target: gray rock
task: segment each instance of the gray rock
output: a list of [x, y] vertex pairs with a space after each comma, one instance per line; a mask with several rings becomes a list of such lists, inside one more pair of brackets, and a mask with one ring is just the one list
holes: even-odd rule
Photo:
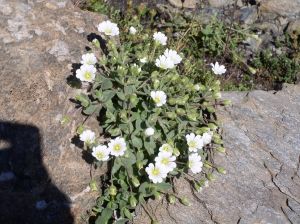
[[[71, 1], [65, 0], [38, 1], [12, 0], [0, 0], [0, 64], [1, 70], [0, 85], [0, 172], [2, 181], [0, 185], [0, 206], [1, 212], [0, 223], [80, 223], [80, 215], [94, 206], [95, 200], [99, 192], [89, 192], [90, 166], [83, 158], [87, 159], [81, 144], [76, 144], [76, 138], [73, 138], [76, 132], [76, 127], [82, 123], [84, 118], [78, 113], [65, 126], [58, 123], [61, 117], [74, 111], [76, 105], [69, 100], [83, 90], [73, 90], [66, 83], [68, 77], [72, 75], [72, 64], [80, 62], [86, 46], [93, 46], [86, 37], [92, 33], [98, 33], [96, 26], [107, 18], [101, 15], [82, 11], [74, 7]], [[95, 118], [91, 118], [87, 126], [97, 132], [101, 132]], [[36, 203], [43, 200], [47, 205], [47, 209], [37, 210]], [[103, 174], [105, 170], [96, 169], [95, 175]]]
[[249, 7], [246, 7], [242, 8], [239, 10], [241, 14], [240, 18], [239, 19], [242, 24], [253, 24], [258, 18], [257, 10], [257, 6], [253, 6]]
[[300, 9], [300, 0], [261, 0], [259, 1], [260, 3], [258, 8], [259, 10], [261, 15], [265, 18], [269, 19], [273, 19], [279, 16], [286, 17], [286, 16], [290, 16], [299, 15]]
[[[150, 200], [145, 207], [149, 213], [153, 212], [157, 220], [162, 224], [177, 223], [183, 224], [208, 223], [241, 223], [245, 224], [254, 223], [270, 223], [274, 224], [299, 223], [300, 211], [300, 168], [299, 164], [300, 148], [300, 85], [285, 85], [282, 91], [276, 93], [260, 91], [223, 93], [222, 98], [231, 100], [233, 105], [220, 108], [217, 112], [217, 117], [225, 123], [221, 130], [226, 150], [226, 154], [214, 153], [214, 163], [218, 166], [224, 167], [227, 171], [226, 176], [214, 172], [216, 180], [200, 193], [193, 194], [188, 182], [184, 180], [176, 181], [175, 188], [179, 197], [188, 197], [191, 201], [191, 206], [187, 207], [177, 202], [173, 205], [168, 205], [165, 199], [159, 202]], [[141, 208], [137, 212], [135, 219], [136, 223], [151, 223], [145, 211]]]

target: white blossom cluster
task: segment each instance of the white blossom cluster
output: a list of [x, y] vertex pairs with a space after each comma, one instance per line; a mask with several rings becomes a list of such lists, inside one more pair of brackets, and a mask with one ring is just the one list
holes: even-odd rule
[[[109, 159], [109, 155], [115, 156], [116, 157], [123, 156], [127, 148], [126, 145], [124, 138], [118, 137], [115, 139], [111, 140], [108, 144], [108, 146], [103, 145], [99, 145], [95, 147], [92, 148], [92, 154], [97, 160], [102, 161], [106, 161]], [[81, 141], [85, 142], [89, 147], [92, 144], [96, 143], [96, 140], [95, 133], [89, 130], [86, 130], [79, 136]]]
[[[145, 169], [148, 175], [150, 180], [154, 183], [161, 183], [165, 177], [166, 178], [168, 173], [172, 171], [176, 168], [176, 156], [171, 145], [167, 144], [163, 144], [159, 149], [158, 157], [155, 157], [155, 164], [150, 163], [146, 169]], [[188, 159], [187, 165], [191, 171], [195, 174], [201, 172], [203, 165], [201, 161], [201, 156], [197, 152], [198, 150], [203, 148], [204, 145], [211, 143], [212, 137], [212, 132], [208, 133], [204, 133], [201, 137], [201, 135], [196, 135], [193, 133], [186, 135], [186, 140], [189, 148], [188, 149], [190, 153]], [[153, 132], [154, 134], [154, 129]]]

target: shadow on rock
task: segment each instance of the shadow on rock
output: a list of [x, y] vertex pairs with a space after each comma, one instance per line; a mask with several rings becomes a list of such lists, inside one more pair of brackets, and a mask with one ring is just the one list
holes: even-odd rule
[[0, 121], [0, 211], [1, 209], [0, 223], [10, 223], [8, 224], [21, 223], [39, 224], [48, 223], [73, 223], [73, 218], [70, 212], [70, 202], [65, 194], [60, 191], [57, 187], [51, 184], [51, 180], [42, 162], [41, 137], [38, 128], [32, 126]]

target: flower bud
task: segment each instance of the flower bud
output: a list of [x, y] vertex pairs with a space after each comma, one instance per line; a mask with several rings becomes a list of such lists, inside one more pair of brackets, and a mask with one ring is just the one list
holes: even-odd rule
[[168, 112], [167, 115], [170, 119], [175, 119], [177, 117], [176, 113], [172, 112]]
[[136, 187], [140, 186], [140, 183], [138, 179], [137, 179], [134, 175], [131, 179], [132, 184]]
[[202, 91], [206, 90], [206, 87], [204, 85], [200, 85], [200, 90]]
[[93, 44], [96, 48], [100, 48], [100, 44], [98, 40], [95, 38], [95, 40], [94, 38], [92, 42]]
[[125, 73], [126, 68], [123, 66], [119, 66], [118, 64], [117, 71], [119, 75], [124, 75]]
[[211, 181], [215, 181], [215, 179], [213, 175], [209, 173], [207, 174], [206, 175], [207, 179]]
[[201, 130], [204, 134], [206, 131], [206, 133], [210, 132], [210, 129], [207, 127], [202, 127]]
[[224, 148], [220, 146], [218, 146], [217, 149], [217, 151], [224, 153], [225, 152], [225, 148]]
[[214, 141], [213, 139], [214, 143], [222, 145], [220, 144], [223, 144], [223, 141], [220, 139], [214, 139]]
[[113, 196], [117, 194], [117, 190], [115, 186], [113, 185], [112, 184], [109, 188], [109, 194]]
[[217, 128], [217, 126], [215, 124], [211, 123], [207, 124], [207, 126], [212, 130], [216, 130]]
[[221, 97], [221, 93], [220, 92], [216, 92], [212, 94], [212, 98], [216, 99], [220, 99]]
[[174, 74], [171, 78], [172, 81], [177, 81], [179, 79], [179, 75], [178, 74]]
[[141, 161], [139, 159], [136, 163], [137, 167], [139, 170], [143, 168], [143, 165]]
[[187, 101], [188, 101], [189, 97], [188, 93], [187, 95], [184, 96], [184, 100]]
[[177, 102], [178, 105], [185, 105], [186, 101], [183, 99], [178, 99]]
[[173, 153], [177, 158], [180, 154], [180, 152], [177, 148], [173, 148]]
[[173, 149], [174, 146], [174, 142], [170, 139], [168, 139], [167, 142]]
[[103, 96], [101, 91], [95, 90], [95, 94], [98, 99], [101, 100], [103, 99]]
[[181, 82], [184, 84], [188, 82], [190, 80], [186, 77], [185, 77], [181, 79]]
[[224, 105], [230, 105], [231, 103], [231, 101], [229, 100], [225, 100], [221, 103]]
[[152, 127], [148, 127], [150, 128], [145, 129], [144, 133], [146, 137], [152, 136], [154, 133], [154, 129]]
[[219, 120], [217, 120], [216, 119], [215, 124], [220, 127], [221, 126], [223, 125], [223, 122]]
[[92, 191], [97, 191], [97, 182], [96, 181], [92, 179], [90, 182], [90, 187]]
[[175, 202], [175, 196], [173, 194], [169, 194], [168, 196], [168, 200], [170, 204], [174, 204]]
[[203, 101], [203, 106], [208, 107], [206, 106], [210, 106], [210, 102], [206, 101], [204, 103]]
[[203, 166], [207, 168], [212, 168], [212, 165], [210, 163], [206, 162], [205, 163], [204, 161]]
[[193, 121], [197, 121], [198, 113], [188, 113], [187, 115], [190, 120]]
[[256, 74], [258, 72], [252, 67], [248, 66], [249, 71], [253, 74]]
[[111, 60], [112, 65], [116, 64], [117, 60], [116, 57], [113, 57]]
[[157, 108], [156, 112], [154, 113], [157, 115], [161, 115], [159, 114], [163, 111], [162, 110], [161, 108]]
[[156, 200], [161, 200], [161, 198], [162, 198], [160, 193], [156, 191], [155, 193], [154, 191], [154, 196]]
[[170, 105], [175, 105], [177, 101], [175, 98], [170, 98], [168, 101]]
[[210, 186], [209, 185], [208, 181], [206, 180], [201, 180], [200, 182], [201, 186], [206, 187]]
[[120, 113], [120, 118], [126, 118], [127, 116], [127, 111], [126, 110], [122, 110]]
[[124, 156], [126, 158], [130, 157], [129, 156], [128, 150], [126, 150]]
[[223, 168], [219, 167], [218, 169], [217, 167], [218, 172], [222, 174], [226, 174], [226, 170]]
[[215, 139], [220, 139], [220, 135], [216, 133], [213, 133], [212, 137]]
[[195, 86], [194, 84], [191, 88], [191, 91], [196, 91], [200, 90], [200, 86], [197, 84]]
[[183, 109], [181, 108], [177, 108], [179, 109], [176, 109], [176, 113], [180, 115], [183, 115], [187, 112]]
[[65, 116], [61, 118], [60, 121], [61, 124], [67, 123], [69, 121], [69, 117], [67, 116]]
[[157, 77], [159, 73], [156, 71], [155, 71], [151, 73], [151, 76], [152, 78], [156, 78]]
[[130, 203], [131, 207], [136, 207], [137, 203], [137, 201], [135, 197], [133, 196], [131, 196], [129, 200], [130, 200]]
[[215, 112], [215, 108], [210, 106], [208, 107], [207, 108], [207, 109], [210, 113], [214, 113]]
[[154, 220], [152, 220], [152, 224], [159, 224], [158, 221]]
[[77, 129], [77, 134], [80, 134], [78, 135], [82, 134], [85, 129], [84, 125], [80, 125]]
[[132, 104], [136, 104], [138, 100], [137, 97], [137, 95], [135, 94], [131, 94], [130, 97], [130, 101]]
[[198, 183], [194, 182], [194, 187], [197, 192], [200, 193], [202, 189], [201, 187]]
[[182, 198], [181, 201], [181, 203], [187, 206], [190, 206], [190, 203], [188, 199], [186, 198]]
[[158, 79], [154, 79], [156, 80], [153, 80], [153, 87], [155, 90], [159, 87], [160, 83]]
[[200, 135], [204, 132], [203, 131], [199, 129], [195, 131], [196, 135]]
[[184, 65], [186, 67], [190, 67], [190, 62], [187, 58], [187, 60], [185, 60]]
[[120, 129], [118, 128], [114, 129], [110, 129], [108, 132], [112, 135], [114, 136], [119, 134], [120, 133]]

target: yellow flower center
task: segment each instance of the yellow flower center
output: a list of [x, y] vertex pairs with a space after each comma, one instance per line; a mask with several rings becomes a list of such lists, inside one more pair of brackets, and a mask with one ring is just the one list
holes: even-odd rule
[[170, 151], [168, 146], [164, 146], [163, 149], [164, 150], [168, 152], [169, 151]]
[[111, 29], [107, 29], [106, 31], [105, 29], [105, 34], [109, 35], [110, 33], [111, 35], [112, 31]]
[[152, 172], [153, 175], [156, 176], [159, 174], [159, 170], [156, 168], [154, 168]]
[[163, 158], [161, 162], [166, 165], [168, 164], [168, 159], [164, 158]]
[[155, 103], [159, 103], [160, 102], [160, 98], [159, 97], [155, 97], [154, 100]]
[[85, 80], [86, 79], [90, 79], [92, 75], [90, 72], [85, 72], [84, 75]]
[[191, 141], [189, 144], [189, 146], [193, 148], [194, 146], [195, 148], [195, 142]]
[[104, 157], [103, 153], [102, 152], [98, 152], [97, 155], [98, 158], [101, 159]]
[[119, 144], [116, 144], [114, 147], [115, 152], [116, 151], [120, 151], [121, 147]]
[[191, 161], [188, 162], [188, 167], [192, 167], [193, 166], [193, 162]]

